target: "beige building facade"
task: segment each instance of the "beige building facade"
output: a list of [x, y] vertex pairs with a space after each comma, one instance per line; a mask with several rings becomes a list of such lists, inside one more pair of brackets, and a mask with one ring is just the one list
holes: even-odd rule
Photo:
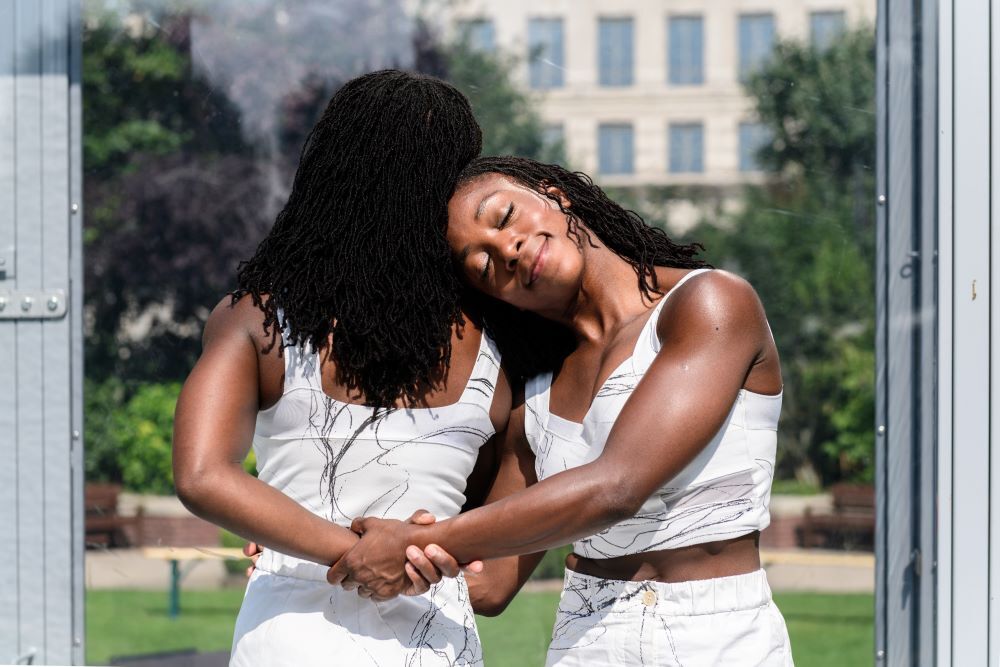
[[875, 0], [461, 0], [452, 5], [446, 20], [451, 30], [464, 31], [475, 46], [498, 49], [521, 56], [520, 81], [535, 94], [550, 137], [562, 141], [569, 163], [595, 176], [602, 184], [623, 186], [656, 185], [706, 186], [725, 189], [762, 178], [752, 159], [756, 147], [768, 137], [754, 121], [753, 104], [742, 91], [741, 72], [751, 71], [777, 39], [796, 38], [824, 44], [843, 29], [866, 23], [874, 26]]

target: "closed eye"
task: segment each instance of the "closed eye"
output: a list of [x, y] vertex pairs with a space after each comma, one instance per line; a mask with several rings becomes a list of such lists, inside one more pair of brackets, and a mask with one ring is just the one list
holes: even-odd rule
[[515, 209], [513, 202], [511, 202], [504, 216], [500, 221], [497, 228], [498, 230], [502, 230], [509, 224]]
[[[515, 210], [513, 202], [511, 202], [508, 207], [503, 217], [499, 222], [497, 226], [497, 230], [503, 230], [510, 222]], [[491, 261], [489, 254], [486, 254], [483, 264], [480, 270], [480, 280], [485, 282], [488, 278]]]

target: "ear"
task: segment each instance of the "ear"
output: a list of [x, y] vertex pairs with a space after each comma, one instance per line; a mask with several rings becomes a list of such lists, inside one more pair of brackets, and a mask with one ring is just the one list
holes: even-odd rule
[[542, 188], [543, 192], [550, 197], [557, 197], [563, 209], [569, 210], [571, 206], [571, 202], [562, 190], [555, 186], [543, 183]]

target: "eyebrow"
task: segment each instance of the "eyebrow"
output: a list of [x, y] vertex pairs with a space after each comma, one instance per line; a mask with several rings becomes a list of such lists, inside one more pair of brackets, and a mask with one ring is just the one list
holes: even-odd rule
[[488, 200], [500, 192], [500, 190], [498, 189], [486, 195], [480, 202], [475, 214], [474, 219], [478, 221], [484, 211], [486, 203]]

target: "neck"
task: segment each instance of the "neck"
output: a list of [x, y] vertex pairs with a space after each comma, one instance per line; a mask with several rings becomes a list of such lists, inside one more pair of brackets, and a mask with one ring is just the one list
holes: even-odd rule
[[647, 311], [652, 303], [638, 287], [638, 279], [633, 266], [604, 246], [593, 248], [584, 244], [585, 268], [578, 296], [557, 319], [573, 330], [581, 341], [597, 342], [613, 336], [621, 327]]

